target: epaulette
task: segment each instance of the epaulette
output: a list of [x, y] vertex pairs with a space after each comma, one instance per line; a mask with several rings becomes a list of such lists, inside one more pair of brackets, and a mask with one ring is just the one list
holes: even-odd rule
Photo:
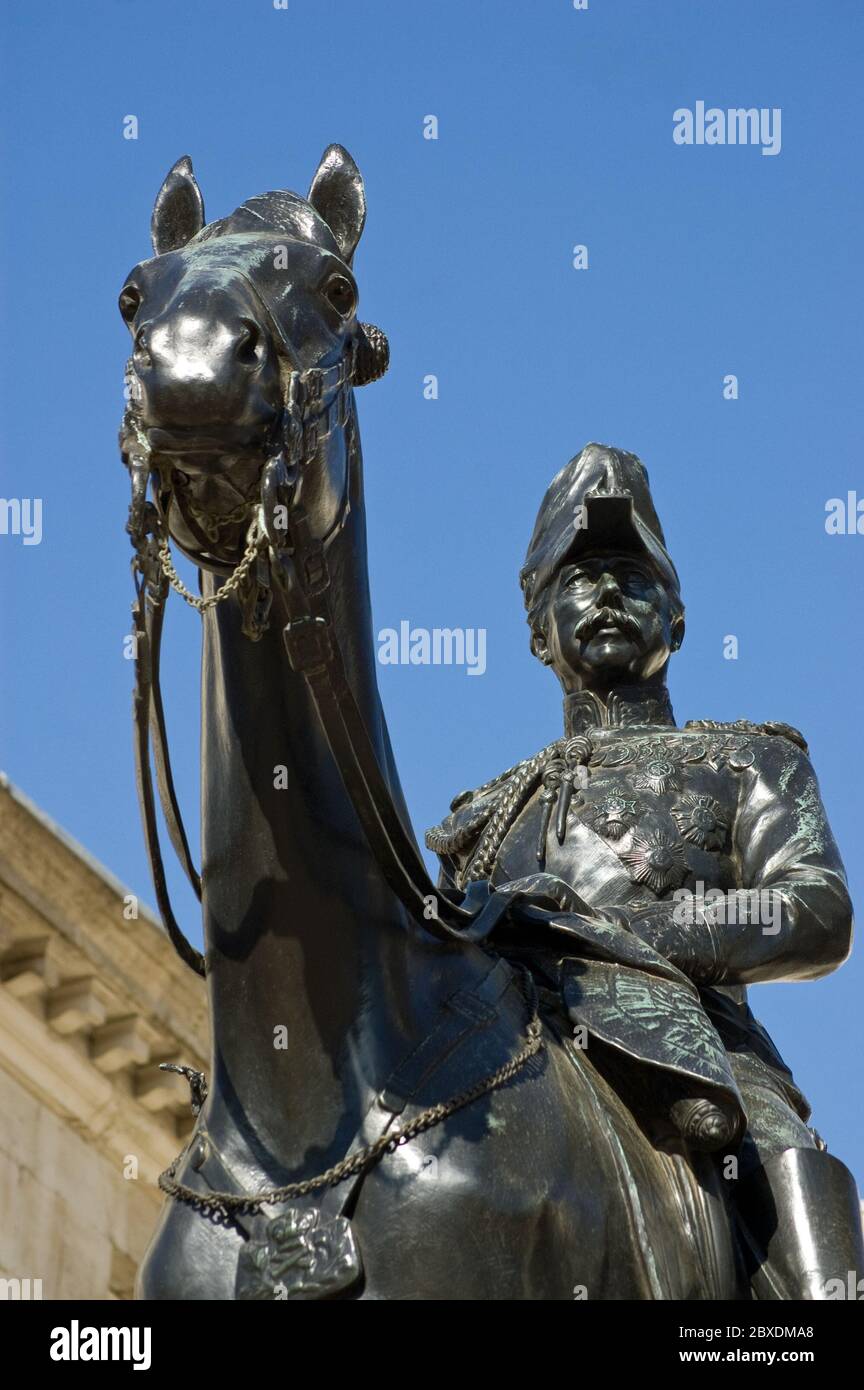
[[461, 792], [451, 802], [451, 813], [438, 825], [425, 831], [426, 847], [438, 855], [449, 856], [464, 855], [465, 850], [474, 846], [509, 787], [519, 785], [538, 770], [554, 750], [555, 745], [549, 745], [531, 758], [521, 761], [475, 789]]
[[702, 730], [727, 731], [764, 735], [773, 735], [786, 738], [807, 753], [809, 752], [807, 743], [803, 735], [794, 727], [782, 722], [774, 721], [758, 723], [744, 719], [728, 722], [705, 720], [691, 720], [684, 725], [685, 730]]

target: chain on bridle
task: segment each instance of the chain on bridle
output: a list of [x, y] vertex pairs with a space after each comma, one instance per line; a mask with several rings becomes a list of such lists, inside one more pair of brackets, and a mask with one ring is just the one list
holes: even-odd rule
[[[159, 795], [171, 842], [197, 896], [201, 899], [201, 878], [194, 866], [173, 783], [159, 680], [160, 643], [165, 601], [171, 587], [202, 614], [254, 582], [243, 600], [243, 632], [259, 638], [268, 625], [273, 576], [284, 579], [290, 569], [292, 582], [279, 584], [288, 617], [284, 639], [291, 668], [305, 677], [347, 791], [384, 878], [414, 921], [442, 941], [484, 940], [507, 907], [505, 895], [491, 894], [487, 884], [475, 883], [464, 896], [434, 887], [410, 829], [404, 824], [347, 675], [330, 608], [328, 546], [343, 527], [348, 509], [352, 471], [359, 466], [359, 450], [351, 393], [354, 386], [377, 380], [388, 369], [389, 349], [385, 335], [372, 325], [359, 324], [339, 363], [300, 370], [293, 348], [259, 287], [248, 281], [272, 330], [279, 359], [283, 401], [275, 447], [262, 465], [257, 493], [235, 519], [247, 520], [244, 554], [231, 570], [188, 552], [193, 559], [226, 575], [222, 584], [206, 597], [194, 596], [178, 576], [170, 553], [168, 510], [177, 493], [171, 491], [171, 470], [151, 469], [151, 449], [139, 418], [134, 369], [127, 367], [128, 403], [121, 435], [121, 450], [130, 472], [132, 491], [127, 527], [134, 549], [136, 664], [136, 773], [143, 823], [158, 904], [169, 937], [183, 960], [203, 976], [205, 959], [189, 942], [173, 915], [161, 854], [150, 763], [151, 734]], [[303, 508], [294, 504], [297, 482], [317, 457], [324, 440], [340, 428], [346, 436], [348, 459], [340, 509], [327, 537], [317, 537]]]
[[[329, 368], [315, 367], [302, 370], [294, 366], [295, 354], [263, 292], [249, 277], [238, 271], [250, 285], [272, 327], [280, 363], [282, 404], [277, 436], [277, 448], [262, 468], [259, 499], [246, 504], [249, 520], [243, 556], [215, 592], [205, 597], [193, 594], [179, 577], [171, 556], [168, 524], [159, 507], [147, 502], [146, 491], [151, 472], [151, 447], [138, 418], [135, 372], [131, 360], [126, 365], [127, 406], [121, 431], [121, 447], [132, 475], [132, 498], [127, 528], [136, 552], [136, 563], [154, 598], [161, 584], [154, 574], [156, 560], [163, 579], [192, 607], [202, 614], [238, 592], [265, 547], [281, 539], [274, 534], [273, 488], [266, 480], [278, 468], [281, 482], [298, 478], [303, 468], [315, 458], [321, 441], [337, 427], [349, 422], [348, 397], [353, 386], [369, 384], [385, 374], [389, 366], [389, 346], [385, 334], [374, 325], [359, 323], [340, 361]], [[270, 514], [265, 517], [264, 508], [269, 504]], [[322, 403], [332, 393], [329, 406]]]

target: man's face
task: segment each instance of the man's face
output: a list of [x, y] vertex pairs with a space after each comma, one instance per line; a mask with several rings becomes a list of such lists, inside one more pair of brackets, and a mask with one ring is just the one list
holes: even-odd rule
[[600, 553], [581, 557], [563, 565], [553, 582], [546, 618], [546, 639], [534, 642], [539, 656], [553, 666], [566, 691], [586, 688], [603, 692], [618, 683], [635, 683], [649, 679], [664, 668], [671, 652], [679, 645], [684, 628], [666, 588], [649, 563], [632, 554]]

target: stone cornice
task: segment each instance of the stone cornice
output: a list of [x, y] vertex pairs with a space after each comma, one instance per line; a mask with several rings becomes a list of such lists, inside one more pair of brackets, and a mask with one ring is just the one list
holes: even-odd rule
[[121, 885], [7, 781], [0, 776], [0, 1066], [113, 1159], [135, 1154], [150, 1179], [170, 1160], [190, 1122], [188, 1086], [183, 1078], [158, 1071], [159, 1061], [184, 1062], [205, 1071], [209, 1065], [206, 987], [176, 956], [163, 929], [143, 906], [131, 921], [123, 914], [130, 897]]

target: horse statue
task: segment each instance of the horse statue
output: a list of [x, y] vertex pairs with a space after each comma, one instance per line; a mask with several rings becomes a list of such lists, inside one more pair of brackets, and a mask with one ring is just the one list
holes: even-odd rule
[[[189, 965], [207, 978], [213, 1042], [210, 1076], [191, 1075], [196, 1123], [189, 1143], [159, 1181], [168, 1198], [139, 1272], [138, 1296], [145, 1299], [729, 1299], [749, 1297], [726, 1194], [712, 1159], [677, 1136], [659, 1145], [541, 997], [530, 974], [490, 945], [489, 934], [502, 917], [540, 909], [479, 881], [464, 895], [432, 886], [410, 828], [377, 688], [368, 581], [361, 455], [354, 389], [384, 374], [389, 348], [381, 331], [359, 321], [352, 261], [365, 221], [364, 183], [349, 153], [335, 144], [326, 150], [305, 198], [285, 190], [252, 197], [224, 219], [208, 223], [189, 158], [174, 164], [156, 200], [152, 221], [154, 256], [132, 269], [119, 298], [132, 340], [121, 447], [132, 485], [129, 528], [135, 551], [137, 666], [135, 714], [139, 788], [159, 907], [171, 938]], [[169, 588], [178, 589], [202, 617], [201, 873], [195, 869], [174, 793], [159, 684], [159, 634]], [[203, 906], [204, 955], [187, 943], [170, 908], [157, 833], [150, 744], [167, 829]], [[199, 567], [199, 594], [187, 590], [173, 565], [171, 543]]]

